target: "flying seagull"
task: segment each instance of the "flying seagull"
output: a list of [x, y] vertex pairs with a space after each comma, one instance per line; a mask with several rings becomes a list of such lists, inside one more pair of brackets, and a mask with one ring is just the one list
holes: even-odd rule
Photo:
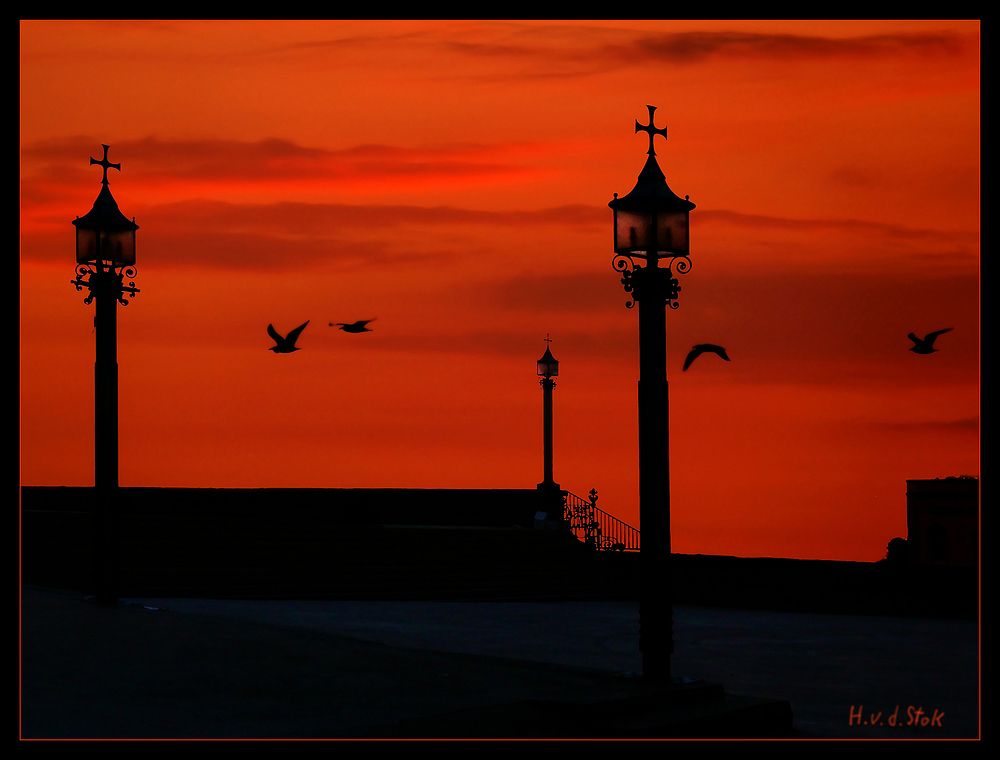
[[686, 371], [697, 357], [706, 352], [712, 352], [717, 354], [726, 361], [730, 361], [723, 347], [711, 344], [699, 344], [694, 346], [687, 356], [682, 371]]
[[[372, 331], [365, 326], [376, 319], [372, 319], [370, 320], [361, 320], [354, 323], [336, 323], [340, 328], [342, 330], [349, 333], [359, 333], [368, 331]], [[334, 323], [329, 323], [329, 326], [334, 326]]]
[[270, 323], [266, 331], [277, 344], [268, 350], [270, 350], [276, 353], [290, 353], [299, 350], [295, 345], [297, 339], [304, 328], [308, 325], [309, 321], [306, 322], [288, 333], [287, 337], [283, 338], [276, 331]]
[[929, 354], [937, 351], [933, 346], [935, 339], [940, 335], [954, 329], [952, 328], [948, 328], [927, 334], [925, 338], [921, 339], [911, 332], [908, 337], [916, 344], [908, 350], [920, 354]]

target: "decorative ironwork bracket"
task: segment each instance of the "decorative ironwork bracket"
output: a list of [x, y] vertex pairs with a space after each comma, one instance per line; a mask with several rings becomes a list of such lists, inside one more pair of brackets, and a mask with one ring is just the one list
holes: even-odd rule
[[[134, 278], [138, 275], [135, 267], [130, 265], [105, 269], [99, 266], [95, 269], [89, 264], [81, 264], [76, 267], [76, 279], [69, 282], [80, 292], [86, 286], [90, 293], [84, 300], [84, 304], [90, 304], [97, 295], [113, 295], [123, 306], [127, 306], [129, 302], [123, 297], [126, 292], [132, 298], [141, 291], [135, 286]], [[129, 278], [128, 286], [124, 284], [125, 276]]]
[[678, 281], [672, 273], [685, 274], [692, 268], [689, 256], [681, 255], [670, 257], [670, 264], [665, 267], [642, 267], [626, 254], [616, 254], [613, 260], [613, 268], [622, 275], [621, 282], [626, 293], [630, 294], [632, 300], [625, 303], [627, 308], [633, 308], [636, 302], [645, 296], [656, 298], [656, 292], [661, 293], [665, 304], [675, 310], [680, 306], [677, 301], [681, 289]]

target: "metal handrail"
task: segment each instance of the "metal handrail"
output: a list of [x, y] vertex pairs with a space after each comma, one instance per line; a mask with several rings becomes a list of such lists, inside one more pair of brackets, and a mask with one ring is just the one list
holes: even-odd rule
[[640, 551], [640, 531], [597, 507], [596, 502], [598, 498], [596, 489], [592, 489], [588, 500], [564, 490], [564, 500], [565, 516], [569, 520], [571, 529], [576, 537], [593, 549], [607, 551]]

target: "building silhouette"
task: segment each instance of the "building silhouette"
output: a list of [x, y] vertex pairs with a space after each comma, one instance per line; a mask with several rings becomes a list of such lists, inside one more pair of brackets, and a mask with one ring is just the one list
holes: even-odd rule
[[907, 503], [908, 551], [911, 563], [919, 565], [977, 567], [979, 562], [979, 519], [980, 513], [979, 478], [963, 476], [929, 480], [907, 480]]

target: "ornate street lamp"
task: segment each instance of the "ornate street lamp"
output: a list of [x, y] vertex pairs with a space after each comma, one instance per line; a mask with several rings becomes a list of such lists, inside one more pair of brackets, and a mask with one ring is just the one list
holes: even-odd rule
[[[96, 337], [95, 384], [95, 554], [94, 559], [96, 596], [99, 602], [113, 604], [118, 602], [119, 550], [117, 536], [118, 490], [118, 382], [116, 305], [129, 305], [123, 294], [127, 292], [132, 298], [139, 291], [135, 286], [135, 232], [139, 227], [122, 214], [109, 189], [107, 174], [109, 168], [121, 169], [107, 160], [109, 146], [104, 145], [104, 157], [101, 162], [91, 158], [89, 163], [104, 167], [102, 189], [89, 213], [72, 221], [76, 228], [76, 279], [71, 282], [79, 291], [86, 287], [90, 293], [83, 301], [88, 304], [96, 300], [95, 331]], [[128, 285], [123, 284], [125, 277], [131, 278]]]
[[[632, 300], [625, 304], [629, 309], [639, 302], [639, 372], [638, 395], [639, 427], [639, 501], [642, 536], [640, 606], [640, 642], [644, 677], [662, 680], [670, 679], [670, 656], [673, 651], [670, 518], [668, 414], [668, 387], [666, 373], [666, 305], [675, 310], [680, 289], [673, 273], [687, 273], [690, 269], [688, 230], [689, 213], [696, 205], [672, 193], [655, 159], [654, 138], [658, 133], [666, 139], [666, 130], [653, 127], [654, 106], [649, 106], [649, 125], [634, 124], [636, 132], [645, 131], [649, 137], [648, 158], [632, 191], [620, 199], [616, 193], [609, 205], [614, 212], [614, 269], [622, 275], [621, 282]], [[645, 260], [645, 266], [635, 260]]]
[[[544, 475], [543, 482], [538, 484], [538, 489], [546, 489], [559, 490], [559, 485], [553, 481], [552, 406], [552, 391], [555, 385], [554, 377], [558, 376], [558, 366], [559, 362], [555, 360], [547, 346], [544, 355], [537, 363], [537, 373], [543, 392], [543, 465]], [[548, 337], [547, 342], [551, 343]]]

